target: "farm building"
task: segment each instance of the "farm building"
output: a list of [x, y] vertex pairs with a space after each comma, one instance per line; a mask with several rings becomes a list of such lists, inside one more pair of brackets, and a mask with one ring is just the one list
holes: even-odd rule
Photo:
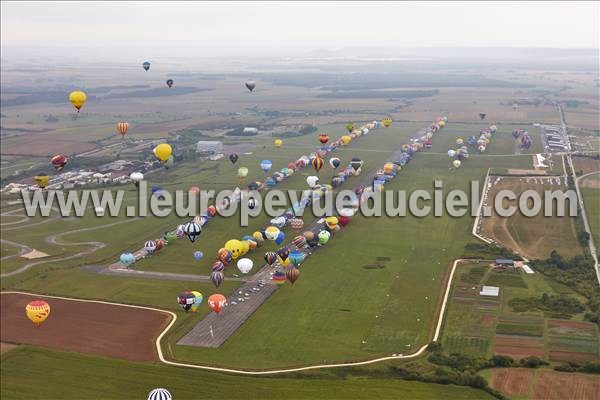
[[482, 288], [480, 292], [480, 296], [498, 297], [499, 295], [499, 287], [491, 286], [482, 286]]
[[522, 264], [522, 267], [526, 274], [534, 274], [534, 271], [529, 266], [524, 264], [523, 266]]
[[510, 259], [496, 259], [495, 261], [495, 265], [499, 267], [514, 267], [514, 261]]
[[222, 142], [218, 141], [198, 141], [196, 147], [196, 152], [199, 153], [210, 154], [214, 155], [223, 153], [223, 146]]

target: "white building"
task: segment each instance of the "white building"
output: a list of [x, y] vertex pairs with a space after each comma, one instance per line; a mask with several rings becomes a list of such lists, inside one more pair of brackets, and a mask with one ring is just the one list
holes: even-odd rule
[[196, 152], [199, 153], [205, 153], [214, 155], [223, 153], [223, 143], [219, 141], [197, 141]]
[[489, 286], [482, 286], [482, 288], [480, 292], [480, 296], [497, 297], [499, 296], [499, 287]]

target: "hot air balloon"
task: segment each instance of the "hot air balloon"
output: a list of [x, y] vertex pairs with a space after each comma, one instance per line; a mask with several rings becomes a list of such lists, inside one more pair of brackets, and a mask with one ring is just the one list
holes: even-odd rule
[[306, 246], [307, 242], [306, 238], [304, 236], [300, 235], [295, 237], [292, 243], [295, 246], [298, 248], [302, 248]]
[[452, 164], [453, 164], [454, 168], [458, 169], [461, 165], [461, 161], [459, 160], [454, 160]]
[[105, 211], [103, 207], [97, 206], [99, 207], [95, 207], [94, 211], [97, 216], [100, 217], [104, 216], [104, 213]]
[[224, 248], [225, 248], [231, 252], [233, 260], [237, 260], [242, 253], [243, 251], [244, 246], [243, 246], [242, 242], [236, 239], [231, 239], [225, 243]]
[[218, 314], [222, 309], [224, 307], [227, 305], [227, 301], [225, 297], [221, 294], [212, 294], [208, 299], [208, 304], [211, 309], [216, 313]]
[[278, 148], [282, 147], [283, 143], [284, 142], [280, 139], [276, 139], [274, 142], [274, 145]]
[[167, 85], [170, 89], [173, 86], [174, 82], [172, 79], [168, 79], [166, 82]]
[[224, 275], [222, 271], [212, 271], [210, 275], [210, 279], [214, 286], [217, 288], [221, 285], [224, 279]]
[[290, 266], [292, 267], [287, 268], [285, 274], [288, 281], [293, 285], [295, 282], [299, 277], [300, 273], [299, 269], [295, 266]]
[[157, 247], [156, 243], [154, 240], [150, 240], [145, 242], [144, 248], [146, 252], [151, 254], [154, 253]]
[[272, 275], [271, 279], [273, 282], [279, 285], [282, 285], [287, 279], [286, 274], [281, 271], [277, 271]]
[[341, 160], [339, 158], [335, 157], [331, 157], [329, 160], [329, 163], [330, 165], [333, 169], [337, 169], [340, 165], [341, 164]]
[[242, 258], [237, 261], [237, 266], [241, 273], [243, 274], [247, 274], [251, 270], [253, 266], [253, 262], [251, 259], [247, 258]]
[[264, 258], [268, 265], [272, 265], [277, 259], [277, 254], [273, 252], [266, 252], [264, 256]]
[[462, 146], [464, 142], [462, 138], [458, 138], [456, 139], [456, 143], [458, 146]]
[[387, 128], [387, 127], [391, 126], [392, 122], [393, 122], [392, 118], [388, 117], [387, 117], [382, 120], [382, 122], [383, 126]]
[[163, 162], [166, 162], [172, 154], [172, 148], [169, 144], [165, 143], [162, 143], [158, 145], [153, 149], [153, 152], [157, 159]]
[[253, 91], [256, 86], [256, 85], [255, 81], [251, 80], [249, 80], [245, 82], [245, 84], [246, 88], [251, 92]]
[[40, 188], [40, 189], [44, 189], [47, 185], [48, 187], [48, 182], [50, 179], [50, 177], [44, 173], [43, 172], [38, 174], [32, 178], [35, 180]]
[[229, 159], [232, 164], [235, 164], [239, 158], [238, 154], [234, 153], [233, 153], [229, 155]]
[[221, 248], [217, 253], [217, 259], [220, 261], [225, 265], [229, 265], [231, 262], [233, 258], [233, 254], [229, 249], [225, 248]]
[[269, 227], [265, 229], [265, 234], [267, 239], [274, 241], [276, 240], [280, 232], [280, 231], [277, 227], [271, 226], [269, 226]]
[[136, 186], [134, 187], [139, 187], [139, 183], [144, 179], [144, 175], [142, 173], [138, 172], [133, 172], [130, 174], [130, 178], [133, 183]]
[[142, 64], [144, 70], [147, 71], [149, 70], [151, 65], [150, 62], [146, 61]]
[[312, 165], [316, 172], [318, 173], [323, 166], [324, 163], [322, 158], [317, 154], [313, 160], [312, 161]]
[[151, 391], [148, 396], [147, 400], [172, 400], [172, 397], [170, 393], [167, 389], [161, 388], [156, 388]]
[[495, 125], [491, 125], [489, 128], [489, 129], [492, 134], [495, 133], [496, 133], [497, 129], [497, 126]]
[[187, 312], [191, 309], [196, 297], [191, 291], [185, 291], [177, 296], [177, 301], [183, 310]]
[[341, 138], [342, 143], [343, 145], [347, 145], [351, 142], [352, 138], [348, 135], [343, 135]]
[[196, 239], [201, 235], [202, 229], [199, 223], [193, 222], [188, 222], [184, 227], [184, 231], [187, 236], [192, 243], [194, 243]]
[[479, 113], [479, 116], [481, 120], [485, 119], [486, 115], [486, 113]]
[[69, 100], [73, 106], [77, 109], [78, 113], [85, 103], [87, 99], [87, 95], [82, 91], [72, 91], [69, 96]]
[[237, 172], [237, 176], [240, 181], [241, 181], [247, 176], [249, 171], [248, 168], [244, 167], [240, 167]]
[[272, 166], [272, 162], [269, 160], [262, 160], [260, 164], [261, 169], [265, 172], [267, 172], [270, 170]]
[[117, 131], [121, 134], [122, 138], [123, 139], [128, 130], [129, 126], [129, 123], [127, 122], [118, 122], [117, 125]]
[[329, 217], [328, 216], [325, 220], [325, 223], [327, 227], [330, 231], [335, 230], [338, 225], [339, 222], [337, 217], [333, 216]]
[[330, 237], [330, 232], [323, 230], [324, 231], [320, 231], [318, 235], [318, 240], [321, 245], [323, 245], [327, 243], [329, 241]]
[[284, 261], [287, 260], [288, 257], [290, 252], [288, 248], [287, 250], [287, 247], [283, 247], [278, 250], [277, 254], [280, 259]]
[[346, 129], [349, 133], [353, 131], [354, 129], [354, 125], [353, 123], [349, 123], [346, 125]]
[[62, 171], [67, 163], [68, 162], [68, 158], [66, 156], [62, 155], [56, 155], [51, 159], [51, 163], [56, 170], [57, 171]]
[[294, 250], [290, 252], [288, 257], [293, 265], [297, 267], [302, 263], [305, 257], [304, 253], [298, 250]]
[[320, 133], [319, 138], [320, 143], [325, 144], [329, 141], [329, 135], [325, 134], [321, 134]]
[[449, 151], [448, 149], [447, 155], [448, 153], [448, 157], [452, 158], [455, 157], [456, 153], [456, 151], [451, 149]]
[[200, 251], [195, 251], [193, 254], [194, 258], [196, 261], [200, 261], [203, 257], [203, 253]]
[[317, 186], [319, 182], [319, 178], [316, 176], [308, 176], [306, 180], [307, 183], [310, 188], [314, 188]]
[[132, 253], [128, 252], [121, 254], [120, 258], [120, 262], [127, 267], [135, 262], [135, 257]]
[[47, 319], [50, 314], [51, 309], [49, 304], [45, 301], [41, 300], [33, 300], [26, 305], [25, 311], [28, 318], [35, 324], [39, 326]]
[[356, 172], [362, 167], [363, 163], [363, 162], [361, 159], [357, 158], [353, 158], [350, 164], [354, 171]]
[[292, 229], [297, 232], [299, 232], [304, 226], [304, 221], [300, 218], [293, 218], [289, 220], [289, 224]]

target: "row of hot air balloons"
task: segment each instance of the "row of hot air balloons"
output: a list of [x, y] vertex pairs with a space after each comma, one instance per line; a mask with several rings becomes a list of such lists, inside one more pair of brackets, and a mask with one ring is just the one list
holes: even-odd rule
[[[186, 291], [181, 293], [177, 297], [177, 302], [184, 311], [197, 312], [201, 305], [203, 301], [203, 295], [198, 291]], [[219, 314], [222, 309], [227, 305], [227, 301], [224, 295], [216, 293], [208, 297], [207, 303], [213, 312]]]

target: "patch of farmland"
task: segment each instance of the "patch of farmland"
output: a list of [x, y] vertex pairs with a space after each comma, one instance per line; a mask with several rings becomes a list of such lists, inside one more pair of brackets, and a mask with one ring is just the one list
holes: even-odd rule
[[577, 321], [559, 320], [549, 320], [548, 325], [549, 353], [551, 361], [564, 361], [581, 362], [599, 359], [598, 352], [597, 329], [595, 325], [590, 323]]
[[526, 336], [543, 336], [543, 325], [532, 325], [515, 323], [499, 322], [496, 327], [496, 333], [499, 334], [513, 335]]
[[522, 288], [527, 288], [527, 285], [521, 276], [519, 270], [510, 270], [505, 270], [493, 271], [489, 276], [485, 284], [489, 286], [500, 286]]
[[493, 370], [491, 382], [491, 387], [509, 396], [520, 396], [525, 397], [529, 395], [532, 383], [535, 376], [535, 371], [531, 370], [519, 369], [512, 368], [510, 369], [497, 369]]
[[600, 383], [597, 376], [580, 374], [561, 373], [552, 371], [541, 371], [537, 376], [535, 380], [533, 398], [537, 400], [571, 399], [584, 400], [595, 400], [600, 398]]
[[453, 353], [464, 354], [474, 357], [485, 357], [487, 353], [489, 342], [487, 338], [480, 337], [458, 336], [449, 336], [444, 343], [444, 349], [451, 354]]

